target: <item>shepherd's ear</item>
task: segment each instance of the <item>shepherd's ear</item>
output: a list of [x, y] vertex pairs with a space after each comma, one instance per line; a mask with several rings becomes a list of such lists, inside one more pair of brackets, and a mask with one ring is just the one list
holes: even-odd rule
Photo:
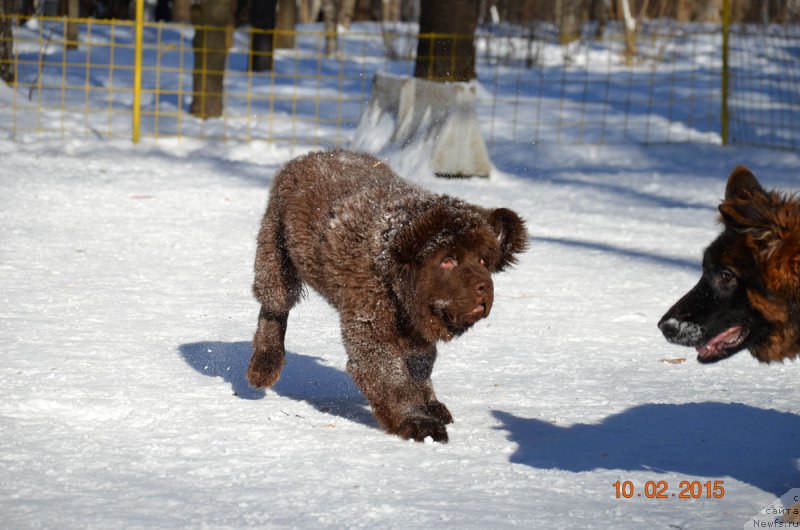
[[725, 195], [725, 200], [746, 199], [751, 199], [759, 195], [765, 196], [766, 192], [762, 187], [753, 173], [746, 167], [741, 165], [734, 168], [728, 178]]
[[493, 230], [496, 235], [500, 249], [500, 257], [494, 267], [495, 272], [504, 270], [507, 267], [516, 263], [516, 255], [526, 250], [528, 245], [528, 236], [524, 222], [514, 211], [504, 208], [498, 208], [488, 212], [488, 221]]
[[719, 210], [725, 226], [737, 230], [743, 229], [771, 230], [773, 226], [772, 206], [768, 193], [760, 184], [751, 171], [743, 166], [737, 166], [729, 176], [726, 188], [725, 198], [719, 206]]

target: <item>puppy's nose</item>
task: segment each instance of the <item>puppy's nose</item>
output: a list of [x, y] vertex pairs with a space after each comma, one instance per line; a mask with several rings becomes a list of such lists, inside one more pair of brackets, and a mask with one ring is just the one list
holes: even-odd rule
[[477, 293], [477, 294], [482, 295], [486, 294], [486, 283], [482, 281], [480, 281], [475, 285], [475, 289]]

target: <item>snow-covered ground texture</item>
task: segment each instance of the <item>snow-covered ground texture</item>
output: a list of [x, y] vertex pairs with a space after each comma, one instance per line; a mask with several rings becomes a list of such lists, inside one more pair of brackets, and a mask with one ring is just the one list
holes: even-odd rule
[[[745, 352], [715, 365], [698, 365], [693, 350], [666, 344], [655, 325], [662, 313], [698, 280], [701, 251], [717, 233], [716, 212], [728, 172], [738, 163], [748, 163], [768, 187], [800, 188], [800, 156], [791, 153], [704, 145], [574, 147], [496, 143], [490, 150], [496, 169], [489, 180], [441, 180], [425, 174], [408, 175], [417, 184], [481, 204], [514, 207], [530, 224], [531, 247], [514, 270], [497, 275], [493, 315], [458, 340], [442, 346], [433, 377], [438, 394], [455, 416], [448, 445], [408, 442], [382, 432], [347, 373], [335, 312], [313, 293], [289, 316], [287, 368], [273, 390], [249, 389], [244, 376], [259, 307], [250, 294], [256, 231], [273, 176], [283, 162], [303, 152], [261, 144], [229, 145], [160, 142], [156, 145], [90, 141], [14, 143], [0, 139], [0, 389], [0, 528], [510, 528], [736, 528], [799, 482], [800, 418], [797, 364], [760, 365]], [[723, 486], [723, 497], [678, 498], [682, 481]], [[666, 499], [646, 499], [649, 480], [668, 486]], [[617, 482], [631, 482], [632, 498], [615, 498]]]

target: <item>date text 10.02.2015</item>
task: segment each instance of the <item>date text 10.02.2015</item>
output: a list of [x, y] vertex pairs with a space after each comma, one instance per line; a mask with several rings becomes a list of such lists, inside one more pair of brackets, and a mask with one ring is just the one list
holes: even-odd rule
[[667, 481], [646, 481], [642, 488], [637, 488], [632, 481], [618, 481], [613, 484], [616, 499], [646, 498], [655, 499], [693, 499], [708, 498], [721, 499], [725, 496], [724, 481], [720, 480], [712, 481], [690, 481], [684, 480], [679, 483], [677, 490], [672, 488]]

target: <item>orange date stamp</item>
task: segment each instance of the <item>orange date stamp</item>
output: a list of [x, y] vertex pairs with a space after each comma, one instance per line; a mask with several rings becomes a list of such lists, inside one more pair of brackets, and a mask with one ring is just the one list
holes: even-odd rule
[[692, 481], [684, 480], [679, 483], [677, 489], [671, 488], [667, 481], [646, 481], [642, 488], [637, 488], [632, 481], [618, 481], [612, 484], [615, 489], [615, 498], [620, 499], [645, 498], [652, 499], [721, 499], [725, 496], [724, 481], [720, 480], [710, 481]]

